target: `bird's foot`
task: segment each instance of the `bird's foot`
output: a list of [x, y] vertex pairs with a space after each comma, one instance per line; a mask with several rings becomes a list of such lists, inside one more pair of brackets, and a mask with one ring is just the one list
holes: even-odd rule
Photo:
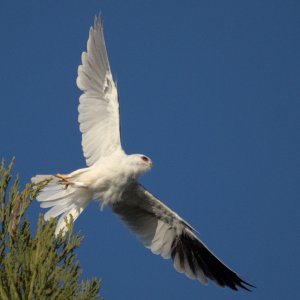
[[69, 177], [63, 175], [59, 173], [58, 173], [54, 175], [56, 177], [61, 180], [58, 181], [58, 182], [63, 185], [65, 185], [65, 189], [67, 189], [69, 185], [71, 185], [74, 183], [70, 181], [69, 182]]

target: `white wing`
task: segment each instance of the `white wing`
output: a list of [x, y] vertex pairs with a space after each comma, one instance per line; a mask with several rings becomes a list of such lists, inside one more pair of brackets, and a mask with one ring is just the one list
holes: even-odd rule
[[185, 273], [190, 279], [198, 279], [202, 284], [207, 284], [209, 278], [222, 287], [227, 286], [235, 290], [241, 288], [248, 290], [247, 285], [252, 286], [244, 281], [234, 272], [222, 263], [203, 243], [195, 234], [193, 228], [174, 212], [141, 186], [136, 183], [130, 186], [124, 193], [120, 202], [112, 204], [112, 209], [128, 226], [138, 237], [148, 249], [149, 247], [154, 254], [159, 254], [164, 258], [172, 258], [175, 269], [179, 272]]
[[121, 151], [120, 135], [119, 106], [117, 88], [112, 76], [108, 59], [104, 38], [102, 25], [100, 19], [95, 17], [94, 27], [90, 27], [89, 38], [87, 44], [87, 52], [82, 52], [82, 64], [78, 68], [77, 86], [84, 92], [80, 97], [79, 112], [80, 131], [82, 132], [82, 145], [85, 158], [88, 166], [92, 165], [102, 157], [107, 156], [116, 151]]

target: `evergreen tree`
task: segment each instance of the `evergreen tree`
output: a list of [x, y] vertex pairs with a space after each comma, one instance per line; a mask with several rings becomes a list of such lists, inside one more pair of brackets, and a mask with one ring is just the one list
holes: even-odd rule
[[0, 170], [0, 267], [0, 300], [11, 300], [32, 299], [41, 300], [45, 299], [62, 300], [87, 300], [100, 299], [99, 295], [100, 281], [95, 278], [80, 283], [79, 279], [82, 272], [77, 260], [75, 251], [80, 245], [82, 241], [82, 237], [73, 234], [73, 221], [68, 224], [69, 230], [66, 235], [59, 234], [55, 239], [54, 235], [55, 229], [57, 223], [56, 219], [52, 219], [48, 222], [45, 222], [42, 216], [39, 217], [36, 235], [32, 235], [29, 220], [25, 213], [37, 194], [47, 183], [46, 181], [36, 186], [28, 183], [23, 191], [19, 192], [19, 181], [18, 177], [13, 183], [10, 183], [12, 177], [11, 173], [13, 162], [6, 168], [3, 160]]

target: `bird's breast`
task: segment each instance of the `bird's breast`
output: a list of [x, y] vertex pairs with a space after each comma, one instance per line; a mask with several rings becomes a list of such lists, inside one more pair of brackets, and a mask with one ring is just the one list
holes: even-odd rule
[[102, 203], [102, 205], [111, 204], [115, 202], [120, 200], [123, 192], [126, 188], [133, 180], [132, 176], [127, 172], [121, 168], [110, 167], [104, 166], [101, 169], [99, 165], [99, 169], [94, 171], [94, 175], [90, 187], [94, 194], [94, 198], [99, 199]]

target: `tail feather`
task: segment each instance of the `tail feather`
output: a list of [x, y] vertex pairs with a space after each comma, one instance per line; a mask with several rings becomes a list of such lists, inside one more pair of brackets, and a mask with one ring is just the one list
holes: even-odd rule
[[36, 184], [42, 181], [47, 179], [51, 179], [47, 186], [40, 192], [36, 199], [40, 202], [40, 206], [43, 208], [51, 208], [44, 214], [44, 219], [48, 220], [53, 217], [54, 218], [60, 216], [55, 233], [56, 236], [62, 229], [64, 234], [67, 230], [66, 222], [65, 217], [68, 221], [71, 214], [74, 222], [92, 199], [92, 194], [89, 190], [85, 188], [75, 187], [70, 184], [67, 188], [59, 182], [59, 179], [54, 176], [50, 175], [37, 175], [30, 180]]
[[44, 191], [44, 190], [41, 191], [37, 198], [38, 201], [41, 202], [49, 202], [61, 200], [66, 198], [70, 198], [76, 191], [74, 188], [68, 187], [68, 189], [66, 189], [62, 186], [60, 184], [61, 189]]
[[70, 202], [70, 199], [68, 198], [58, 198], [57, 200], [47, 201], [41, 202], [40, 205], [41, 208], [50, 208], [54, 206], [59, 206], [64, 205]]
[[72, 209], [74, 205], [69, 203], [67, 203], [63, 205], [58, 205], [54, 206], [45, 213], [44, 218], [46, 221], [53, 217], [54, 218]]
[[47, 186], [48, 187], [52, 185], [54, 185], [55, 182], [58, 182], [58, 180], [55, 176], [51, 175], [37, 175], [33, 177], [32, 176], [31, 181], [32, 183], [37, 184], [45, 180], [50, 179], [51, 179], [51, 180]]
[[55, 235], [57, 236], [60, 232], [62, 229], [62, 233], [65, 234], [67, 230], [66, 222], [66, 218], [69, 222], [69, 218], [71, 214], [74, 222], [75, 221], [87, 205], [88, 203], [83, 207], [78, 208], [72, 208], [66, 212], [60, 217], [56, 228]]

